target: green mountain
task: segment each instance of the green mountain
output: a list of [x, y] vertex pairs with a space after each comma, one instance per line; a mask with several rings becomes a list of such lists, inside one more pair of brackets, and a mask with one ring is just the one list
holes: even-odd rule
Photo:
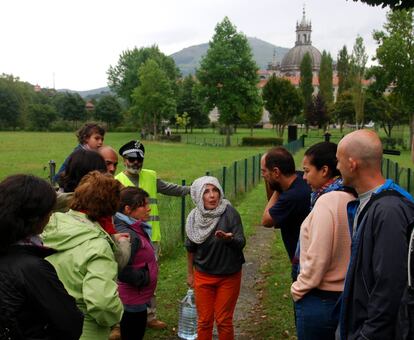
[[[199, 65], [200, 59], [204, 56], [208, 49], [209, 45], [207, 42], [203, 44], [197, 45], [185, 48], [171, 55], [181, 72], [184, 76], [190, 73], [194, 74], [196, 69]], [[247, 38], [252, 49], [254, 58], [260, 69], [266, 69], [269, 62], [272, 62], [274, 53], [276, 53], [276, 61], [280, 63], [284, 56], [289, 50], [289, 48], [279, 47], [264, 41], [257, 38]], [[101, 88], [84, 91], [77, 91], [65, 89], [59, 89], [60, 92], [76, 92], [86, 99], [98, 99], [104, 95], [112, 93], [107, 86]]]
[[[209, 46], [208, 42], [203, 44], [197, 45], [185, 48], [171, 55], [183, 75], [187, 75], [190, 73], [194, 74], [196, 69], [199, 65], [200, 60], [207, 52]], [[257, 38], [247, 38], [252, 49], [254, 58], [260, 69], [266, 69], [270, 61], [272, 63], [274, 51], [276, 54], [276, 61], [281, 62], [283, 57], [289, 50], [289, 48], [279, 47], [264, 41]]]

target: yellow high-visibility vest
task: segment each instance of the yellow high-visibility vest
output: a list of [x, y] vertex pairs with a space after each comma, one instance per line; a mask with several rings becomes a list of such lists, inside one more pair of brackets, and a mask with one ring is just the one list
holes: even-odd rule
[[[141, 169], [139, 176], [138, 187], [146, 191], [149, 195], [151, 211], [150, 213], [150, 217], [147, 223], [152, 227], [152, 233], [151, 240], [155, 242], [160, 242], [161, 238], [160, 227], [160, 222], [157, 201], [157, 179], [156, 172], [152, 170], [146, 169]], [[134, 187], [135, 185], [128, 177], [123, 171], [114, 177], [125, 186], [130, 186]]]

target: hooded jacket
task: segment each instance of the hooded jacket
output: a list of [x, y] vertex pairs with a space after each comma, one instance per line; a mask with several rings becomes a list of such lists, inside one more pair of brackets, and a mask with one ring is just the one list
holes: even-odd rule
[[55, 268], [43, 258], [53, 253], [52, 249], [31, 245], [13, 245], [4, 253], [0, 253], [0, 339], [11, 339], [15, 340], [28, 339], [49, 340], [53, 339], [72, 340], [79, 339], [82, 330], [83, 316], [76, 306], [74, 298], [68, 295], [64, 287], [57, 277]]
[[84, 213], [71, 210], [66, 213], [57, 213], [53, 214], [43, 234], [44, 244], [58, 251], [46, 259], [54, 266], [60, 279], [63, 283], [69, 294], [75, 298], [78, 307], [84, 313], [85, 317], [81, 339], [102, 340], [107, 339], [110, 331], [110, 327], [119, 322], [122, 316], [123, 310], [122, 304], [118, 295], [116, 279], [117, 275], [117, 264], [114, 257], [115, 246], [111, 238], [100, 226], [97, 222], [91, 222]]
[[[354, 216], [360, 201], [352, 201], [348, 203], [348, 213], [349, 225], [352, 237], [351, 257], [346, 278], [342, 300], [340, 324], [341, 332], [341, 339], [373, 339], [377, 340], [400, 339], [406, 339], [407, 328], [401, 314], [406, 306], [407, 286], [407, 263], [409, 234], [408, 227], [414, 220], [414, 204], [412, 196], [397, 185], [391, 180], [387, 180], [373, 195], [359, 216], [356, 230], [352, 235]], [[374, 197], [387, 190], [393, 190], [398, 192], [400, 196], [395, 195], [378, 198]]]

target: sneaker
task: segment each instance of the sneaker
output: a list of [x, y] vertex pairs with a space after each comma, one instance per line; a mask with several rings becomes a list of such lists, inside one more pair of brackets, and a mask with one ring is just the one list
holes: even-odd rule
[[163, 329], [167, 328], [167, 324], [165, 322], [155, 319], [152, 320], [147, 322], [147, 327], [154, 329]]

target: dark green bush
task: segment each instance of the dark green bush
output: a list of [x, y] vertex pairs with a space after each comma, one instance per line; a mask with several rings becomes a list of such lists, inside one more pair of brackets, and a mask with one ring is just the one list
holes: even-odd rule
[[181, 142], [181, 135], [177, 135], [174, 134], [170, 135], [160, 135], [160, 140], [162, 141], [177, 142]]
[[111, 128], [111, 132], [137, 132], [140, 130], [136, 127], [132, 126], [119, 126], [117, 127]]
[[384, 148], [391, 148], [402, 147], [404, 146], [404, 142], [403, 138], [398, 138], [392, 137], [390, 138], [386, 137], [382, 137], [381, 140], [382, 143]]
[[[63, 120], [59, 119], [61, 120], [57, 120], [51, 123], [49, 127], [49, 131], [54, 132], [72, 132], [77, 130], [74, 126], [73, 122], [71, 122]], [[83, 123], [79, 123], [80, 126]]]
[[224, 126], [220, 126], [219, 133], [221, 135], [227, 135], [227, 132], [228, 128], [230, 131], [231, 136], [234, 132], [234, 128], [230, 126], [228, 127]]
[[269, 145], [274, 146], [283, 145], [283, 138], [269, 137], [243, 137], [242, 140], [242, 146], [267, 146]]

